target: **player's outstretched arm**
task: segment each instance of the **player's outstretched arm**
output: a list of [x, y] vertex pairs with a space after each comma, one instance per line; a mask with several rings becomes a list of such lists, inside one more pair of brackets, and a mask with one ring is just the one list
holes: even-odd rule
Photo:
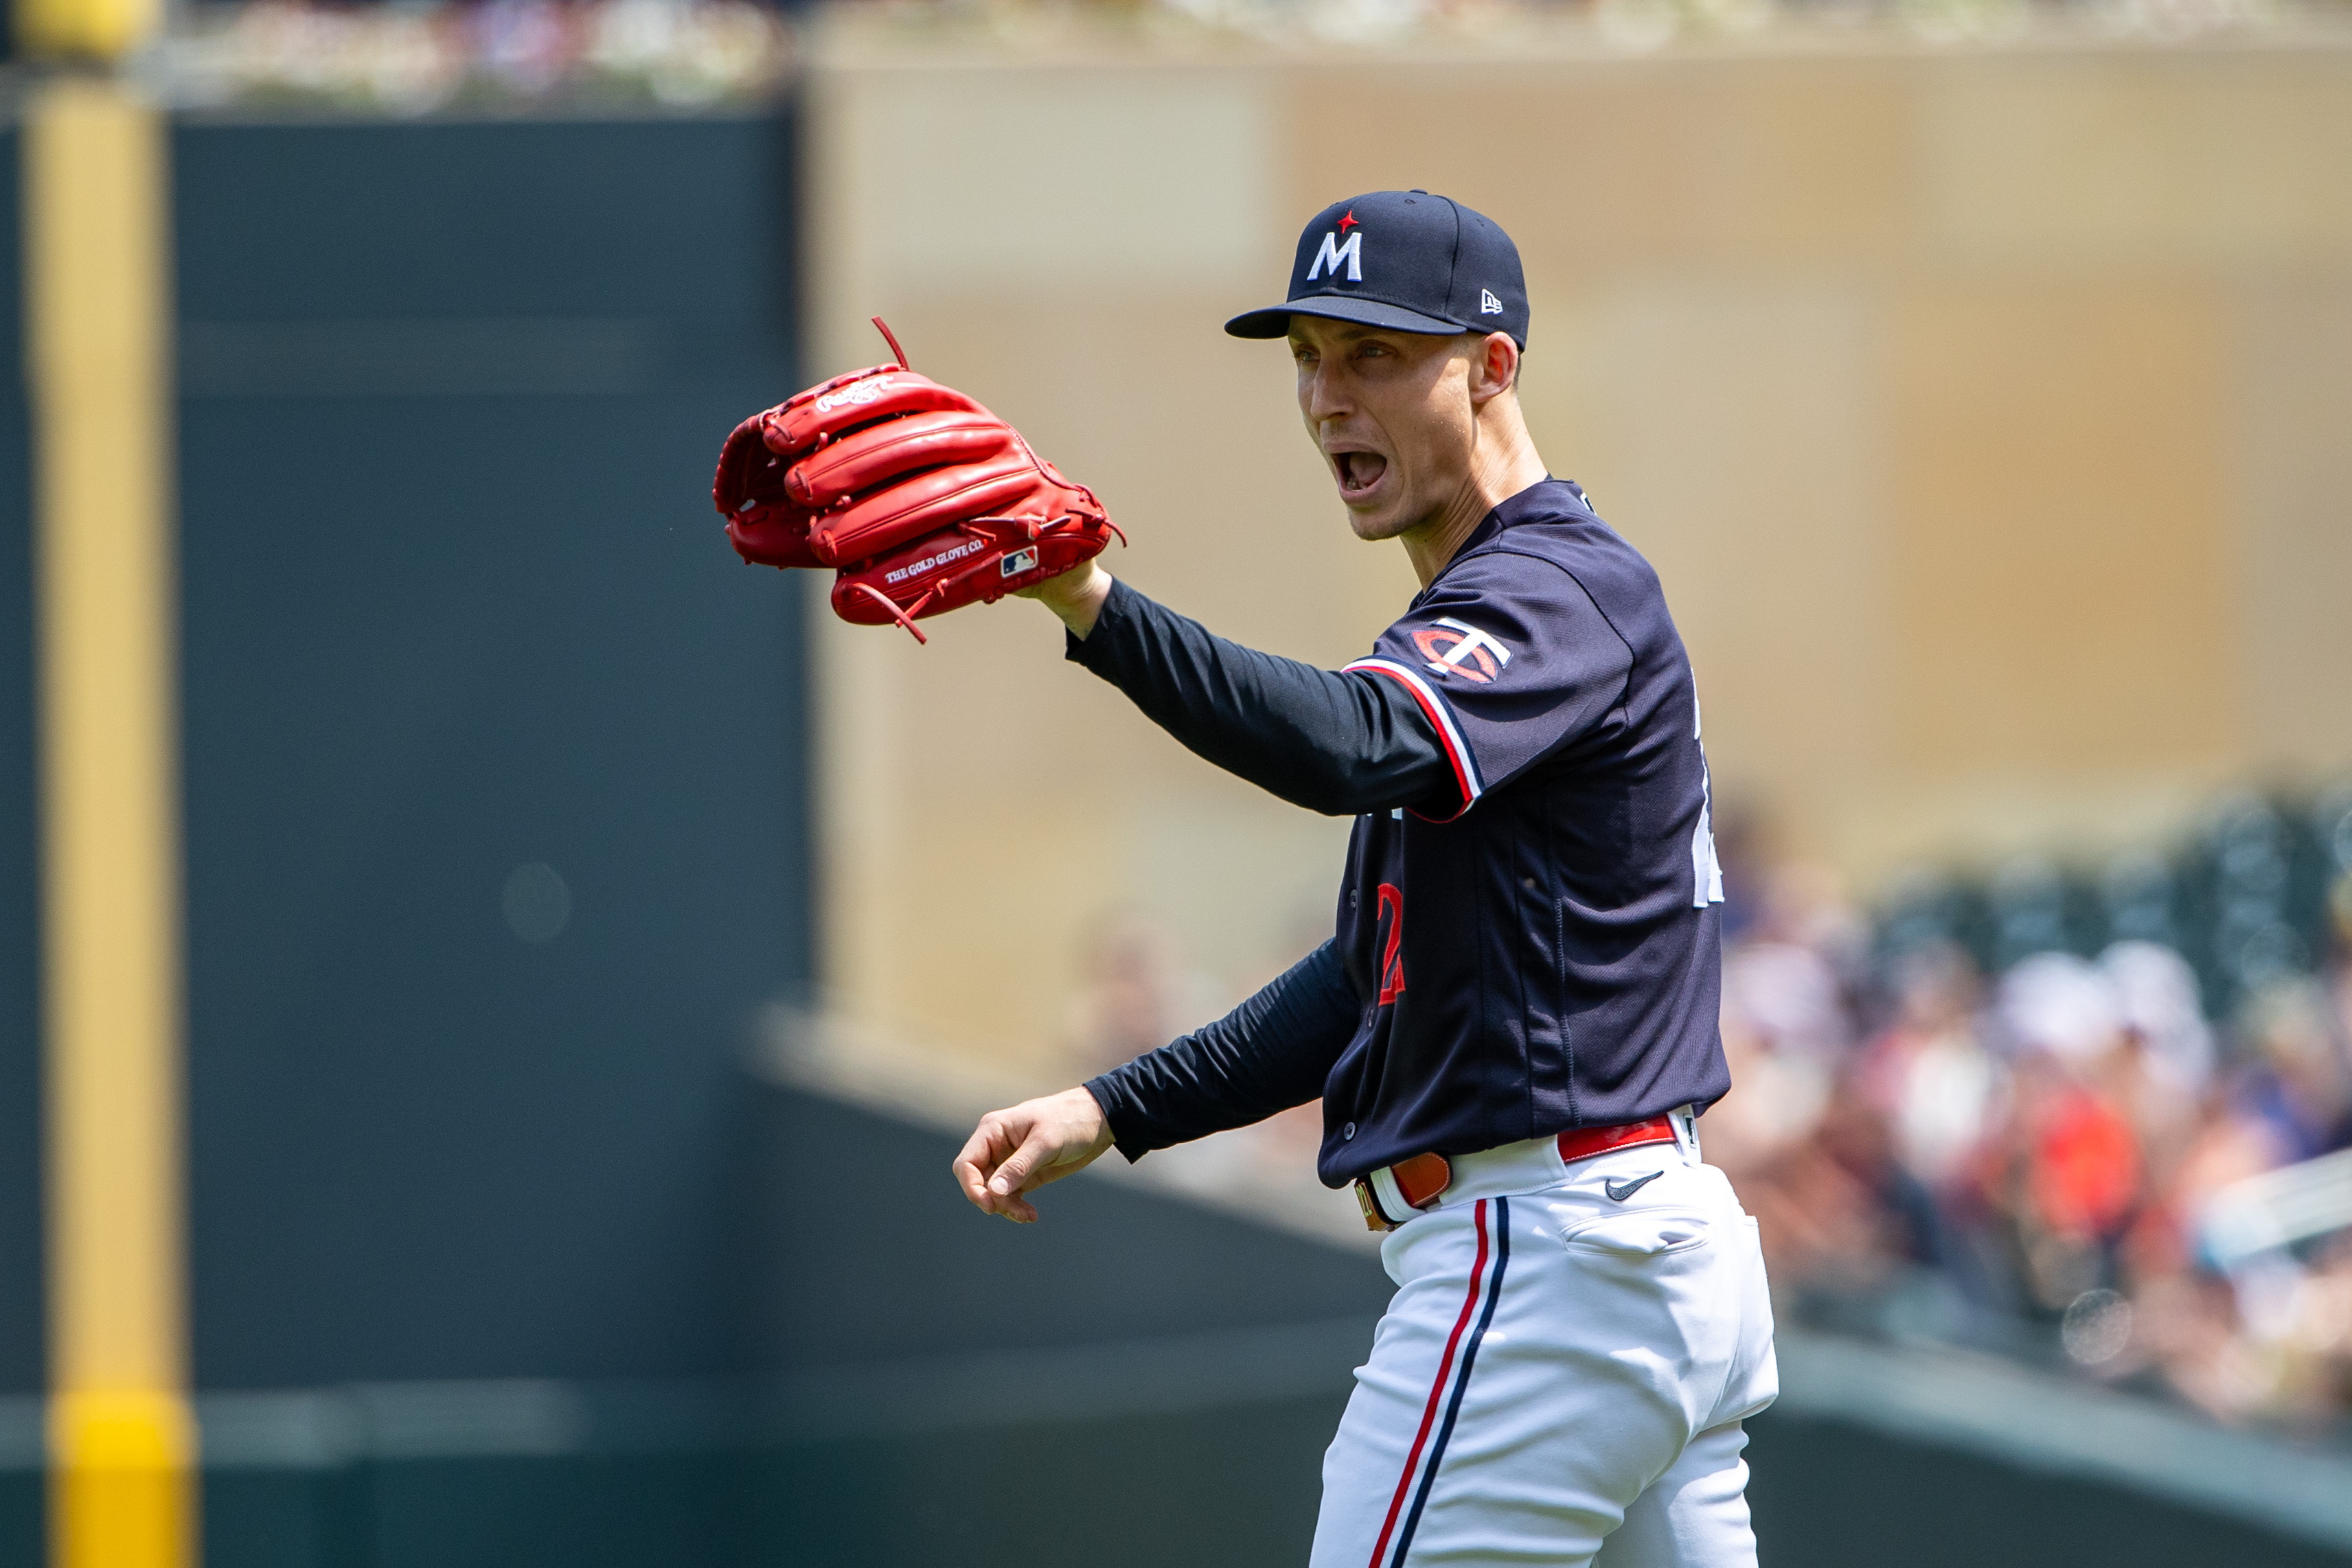
[[1287, 800], [1327, 814], [1350, 815], [1409, 805], [1453, 813], [1467, 803], [1457, 792], [1458, 778], [1430, 714], [1396, 681], [1354, 671], [1336, 672], [1255, 651], [1222, 638], [1118, 582], [1093, 560], [1022, 591], [1045, 604], [1070, 632], [1065, 655], [1122, 690], [1139, 708], [1196, 755]]
[[1043, 1186], [1080, 1170], [1113, 1145], [1113, 1136], [1104, 1110], [1086, 1088], [1079, 1087], [986, 1113], [953, 1163], [953, 1171], [967, 1197], [979, 1208], [1023, 1223], [1035, 1223], [1038, 1214], [1025, 1196]]

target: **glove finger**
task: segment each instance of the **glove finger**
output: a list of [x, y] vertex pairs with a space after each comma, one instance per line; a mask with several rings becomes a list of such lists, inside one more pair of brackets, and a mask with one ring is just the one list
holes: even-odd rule
[[809, 514], [787, 504], [756, 506], [731, 517], [725, 528], [730, 542], [744, 561], [786, 569], [822, 565], [808, 544]]
[[785, 461], [767, 448], [762, 434], [762, 415], [755, 415], [738, 425], [724, 444], [713, 483], [713, 503], [721, 514], [731, 517], [749, 504], [782, 497], [789, 471]]
[[965, 394], [897, 367], [881, 367], [809, 391], [764, 415], [763, 437], [772, 451], [790, 455], [813, 449], [821, 439], [838, 439], [850, 431], [882, 419], [928, 412], [953, 410], [990, 417], [986, 410]]
[[957, 409], [914, 414], [865, 426], [806, 456], [790, 469], [785, 485], [793, 501], [817, 510], [910, 473], [944, 465], [983, 462], [1011, 450], [1014, 437], [1008, 427], [992, 418]]
[[971, 517], [1011, 514], [1028, 503], [1043, 521], [1048, 514], [1034, 506], [1034, 495], [1043, 479], [1026, 453], [1017, 451], [983, 464], [954, 465], [929, 470], [879, 490], [848, 507], [824, 514], [811, 524], [810, 545], [821, 560], [833, 565], [854, 564]]

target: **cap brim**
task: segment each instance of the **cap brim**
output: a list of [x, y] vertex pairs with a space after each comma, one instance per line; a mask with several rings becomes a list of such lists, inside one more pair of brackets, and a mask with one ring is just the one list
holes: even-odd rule
[[1244, 339], [1273, 339], [1286, 336], [1291, 316], [1303, 314], [1404, 331], [1435, 335], [1454, 335], [1475, 329], [1445, 319], [1374, 299], [1350, 296], [1307, 296], [1276, 307], [1246, 312], [1229, 320], [1223, 329], [1228, 334]]

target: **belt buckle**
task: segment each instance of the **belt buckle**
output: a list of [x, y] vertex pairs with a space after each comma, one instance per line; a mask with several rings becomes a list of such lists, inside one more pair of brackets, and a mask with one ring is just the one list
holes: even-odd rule
[[[1451, 1162], [1434, 1151], [1419, 1154], [1355, 1179], [1354, 1188], [1369, 1228], [1377, 1232], [1391, 1231], [1429, 1207], [1452, 1184]], [[1401, 1218], [1390, 1218], [1381, 1186], [1375, 1178], [1385, 1175], [1400, 1206], [1407, 1211]]]

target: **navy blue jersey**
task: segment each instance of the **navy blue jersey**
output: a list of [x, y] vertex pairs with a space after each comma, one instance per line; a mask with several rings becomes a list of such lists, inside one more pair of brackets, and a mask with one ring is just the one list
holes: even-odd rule
[[1502, 503], [1352, 672], [1377, 674], [1407, 688], [1435, 726], [1456, 782], [1442, 809], [1375, 811], [1357, 818], [1339, 902], [1335, 946], [1363, 1010], [1325, 1082], [1324, 1180], [1335, 1183], [1423, 1151], [1469, 1152], [1577, 1126], [1618, 1124], [1719, 1098], [1730, 1084], [1718, 1031], [1720, 882], [1709, 823], [1709, 792], [1693, 673], [1654, 570], [1564, 482], [1545, 481]]
[[1067, 655], [1123, 689], [1152, 718], [1201, 757], [1313, 810], [1357, 815], [1333, 939], [1226, 1017], [1087, 1082], [1129, 1159], [1323, 1096], [1327, 1125], [1319, 1172], [1332, 1185], [1421, 1151], [1467, 1152], [1570, 1128], [1630, 1123], [1685, 1103], [1709, 1104], [1729, 1087], [1717, 1031], [1720, 897], [1693, 676], [1654, 574], [1635, 550], [1595, 517], [1574, 485], [1547, 480], [1498, 506], [1369, 656], [1336, 673], [1245, 649], [1116, 583], [1089, 636], [1068, 639]]

